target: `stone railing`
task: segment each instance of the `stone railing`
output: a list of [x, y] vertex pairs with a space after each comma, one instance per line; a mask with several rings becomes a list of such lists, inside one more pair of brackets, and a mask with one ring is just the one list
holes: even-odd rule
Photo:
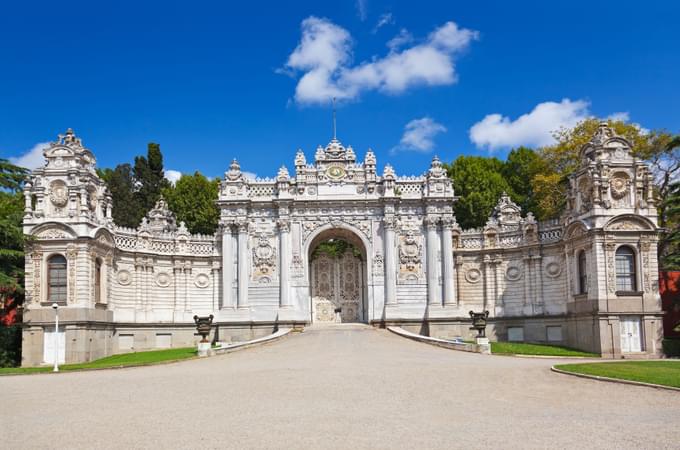
[[137, 252], [162, 255], [206, 256], [215, 256], [219, 255], [218, 246], [217, 247], [218, 240], [215, 236], [177, 232], [171, 233], [153, 233], [121, 227], [115, 227], [113, 231], [115, 245], [117, 249], [126, 252]]

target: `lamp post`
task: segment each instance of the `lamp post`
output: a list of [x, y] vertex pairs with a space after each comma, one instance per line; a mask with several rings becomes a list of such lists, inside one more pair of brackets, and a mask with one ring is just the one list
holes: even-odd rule
[[59, 321], [58, 314], [58, 304], [53, 302], [52, 307], [55, 312], [55, 330], [53, 342], [54, 350], [54, 363], [53, 372], [58, 372], [59, 370], [58, 364], [59, 348], [58, 343], [59, 339], [58, 328]]

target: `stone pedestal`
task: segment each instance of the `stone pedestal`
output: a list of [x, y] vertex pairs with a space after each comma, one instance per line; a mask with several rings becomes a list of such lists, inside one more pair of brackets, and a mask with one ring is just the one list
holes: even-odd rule
[[199, 357], [208, 357], [211, 349], [211, 343], [209, 342], [199, 342], [197, 346], [198, 354]]
[[491, 349], [489, 339], [486, 337], [476, 337], [476, 343], [480, 348], [481, 352], [479, 352], [485, 354], [489, 354], [491, 353]]

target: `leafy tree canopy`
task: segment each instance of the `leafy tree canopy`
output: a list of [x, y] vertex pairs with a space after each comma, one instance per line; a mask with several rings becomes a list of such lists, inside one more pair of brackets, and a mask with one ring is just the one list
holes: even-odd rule
[[449, 176], [452, 180], [455, 194], [460, 198], [454, 205], [454, 209], [457, 220], [461, 227], [465, 229], [483, 226], [487, 220], [503, 192], [507, 192], [514, 201], [520, 200], [517, 195], [503, 175], [505, 164], [497, 158], [490, 158], [475, 156], [460, 156], [452, 164], [445, 164]]
[[148, 143], [147, 156], [136, 156], [134, 166], [127, 164], [119, 164], [114, 170], [107, 168], [98, 170], [99, 176], [105, 181], [112, 196], [113, 204], [112, 216], [117, 225], [134, 228], [138, 227], [142, 219], [149, 210], [151, 210], [160, 197], [161, 191], [171, 186], [168, 180], [164, 178], [163, 157], [159, 145], [154, 143]]
[[162, 193], [167, 202], [169, 207], [175, 214], [178, 221], [184, 221], [190, 233], [215, 234], [219, 221], [219, 209], [216, 204], [218, 198], [220, 179], [209, 180], [198, 171], [191, 175], [182, 175], [175, 185], [164, 188]]
[[[596, 118], [587, 118], [572, 128], [563, 128], [554, 132], [555, 144], [538, 149], [538, 153], [545, 163], [544, 170], [536, 174], [531, 182], [538, 202], [536, 214], [539, 219], [544, 219], [558, 217], [564, 209], [568, 188], [568, 177], [575, 171], [579, 164], [579, 154], [582, 147], [588, 143], [597, 130], [601, 120]], [[641, 129], [638, 125], [610, 119], [607, 121], [617, 134], [623, 136], [631, 142], [635, 156], [650, 162], [652, 171], [657, 179], [663, 177], [670, 160], [675, 159], [675, 172], [680, 166], [680, 157], [667, 147], [672, 140], [672, 136], [664, 131], [649, 131]], [[660, 191], [660, 197], [664, 198], [667, 193], [668, 183]]]
[[25, 239], [22, 227], [22, 223], [24, 208], [24, 198], [22, 192], [23, 183], [26, 179], [28, 170], [14, 165], [5, 160], [0, 159], [0, 208], [0, 295], [23, 295], [24, 261], [24, 249]]

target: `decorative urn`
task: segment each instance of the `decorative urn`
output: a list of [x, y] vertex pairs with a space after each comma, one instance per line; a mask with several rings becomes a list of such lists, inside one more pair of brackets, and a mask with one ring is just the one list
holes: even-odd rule
[[212, 315], [201, 317], [195, 314], [194, 319], [195, 323], [198, 334], [202, 336], [201, 342], [205, 343], [208, 342], [207, 337], [210, 332], [212, 323], [214, 316]]
[[478, 334], [477, 338], [478, 337], [485, 338], [485, 330], [487, 325], [487, 321], [489, 313], [488, 311], [484, 311], [480, 313], [475, 313], [474, 311], [470, 311], [469, 314], [472, 320], [472, 325], [471, 330], [477, 330]]

